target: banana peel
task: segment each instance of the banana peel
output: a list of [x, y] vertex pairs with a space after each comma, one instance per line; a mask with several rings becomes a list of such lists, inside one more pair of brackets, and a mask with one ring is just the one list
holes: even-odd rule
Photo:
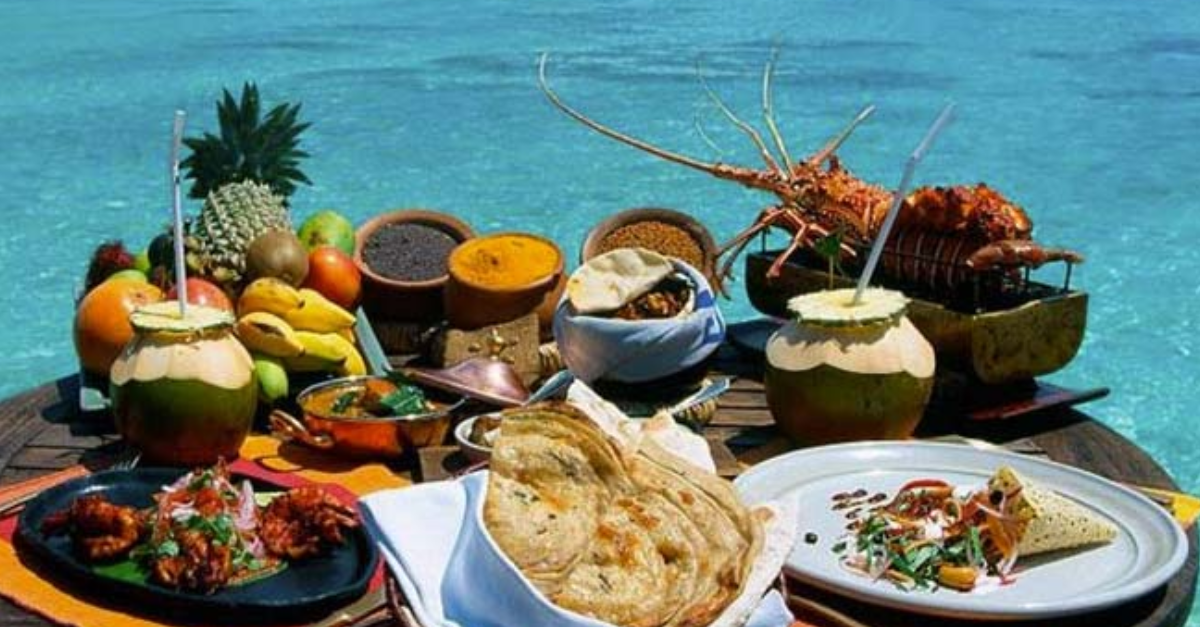
[[346, 347], [354, 348], [342, 338], [332, 333], [318, 333], [310, 331], [297, 330], [294, 335], [303, 346], [303, 356], [338, 365], [343, 364], [347, 358]]
[[238, 300], [237, 307], [239, 315], [244, 315], [256, 312], [267, 312], [283, 318], [287, 312], [303, 307], [305, 297], [293, 286], [279, 279], [273, 278], [260, 278], [250, 283], [243, 291]]
[[334, 333], [353, 327], [356, 321], [355, 316], [326, 298], [317, 291], [302, 287], [298, 292], [301, 297], [301, 305], [286, 311], [282, 315], [283, 319], [292, 325], [294, 329], [319, 333]]
[[284, 358], [282, 361], [286, 369], [291, 372], [340, 372], [344, 363], [344, 359], [333, 361], [328, 360], [308, 354], [304, 354], [296, 357]]
[[345, 356], [345, 360], [342, 365], [339, 372], [345, 376], [362, 376], [367, 374], [367, 370], [364, 358], [354, 344], [338, 334], [333, 334], [334, 342], [343, 344], [342, 350]]
[[266, 355], [283, 358], [299, 356], [305, 352], [305, 345], [301, 343], [292, 327], [282, 319], [275, 315], [264, 311], [258, 311], [245, 314], [236, 322], [235, 333], [244, 345], [252, 351]]
[[337, 333], [317, 333], [309, 331], [296, 331], [296, 336], [305, 347], [304, 354], [290, 358], [285, 361], [289, 368], [304, 371], [325, 371], [334, 372], [346, 376], [359, 376], [367, 374], [365, 360], [355, 345]]
[[[238, 337], [249, 349], [262, 356], [274, 358], [287, 372], [329, 372], [347, 376], [365, 375], [367, 371], [364, 358], [356, 347], [354, 330], [355, 316], [312, 289], [294, 287], [278, 279], [262, 277], [246, 287], [238, 301], [238, 309], [241, 316], [235, 327]], [[271, 363], [262, 367], [273, 379], [270, 383], [279, 384], [271, 370]]]

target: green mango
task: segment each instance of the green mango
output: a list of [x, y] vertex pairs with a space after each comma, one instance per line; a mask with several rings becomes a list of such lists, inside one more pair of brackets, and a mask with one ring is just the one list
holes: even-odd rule
[[268, 405], [272, 405], [288, 396], [289, 392], [289, 378], [281, 359], [256, 353], [252, 355], [254, 362], [254, 368], [259, 390], [259, 400]]

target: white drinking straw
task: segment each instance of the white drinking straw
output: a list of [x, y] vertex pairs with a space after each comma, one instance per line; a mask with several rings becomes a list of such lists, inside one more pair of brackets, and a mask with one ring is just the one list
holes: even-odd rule
[[877, 235], [870, 252], [867, 263], [861, 275], [851, 304], [856, 305], [860, 303], [863, 294], [877, 266], [881, 254], [908, 190], [916, 168], [942, 129], [951, 121], [954, 104], [950, 103], [945, 107], [929, 129], [920, 143], [908, 159], [898, 188], [880, 231]]
[[184, 250], [180, 171], [180, 153], [186, 114], [183, 110], [176, 110], [174, 118], [170, 165], [173, 209], [174, 248], [175, 262], [176, 288], [181, 319], [186, 317], [187, 298], [186, 269]]

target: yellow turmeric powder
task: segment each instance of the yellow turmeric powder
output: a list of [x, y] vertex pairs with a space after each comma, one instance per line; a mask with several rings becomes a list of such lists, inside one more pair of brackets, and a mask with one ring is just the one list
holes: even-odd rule
[[562, 259], [560, 251], [552, 243], [539, 237], [522, 234], [500, 234], [467, 240], [453, 251], [448, 261], [449, 272], [459, 281], [477, 286], [496, 288], [516, 288], [536, 283], [550, 276], [559, 268]]

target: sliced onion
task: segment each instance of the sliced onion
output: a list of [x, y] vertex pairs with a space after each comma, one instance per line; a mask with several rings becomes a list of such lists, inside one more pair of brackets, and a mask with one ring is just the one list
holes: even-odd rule
[[253, 531], [257, 526], [257, 506], [252, 486], [248, 480], [244, 480], [241, 487], [237, 513], [234, 521], [236, 528], [240, 531]]
[[266, 557], [266, 551], [265, 546], [261, 539], [256, 535], [250, 534], [245, 544], [245, 549], [257, 559], [262, 559]]
[[873, 579], [876, 580], [882, 577], [890, 567], [892, 561], [885, 553], [877, 558], [873, 557], [870, 561], [870, 566], [866, 573]]
[[176, 505], [169, 513], [170, 518], [175, 521], [184, 521], [188, 520], [199, 513], [194, 507], [192, 503], [188, 501]]
[[163, 488], [164, 492], [172, 493], [185, 488], [193, 481], [195, 474], [194, 470], [182, 476], [173, 483]]

